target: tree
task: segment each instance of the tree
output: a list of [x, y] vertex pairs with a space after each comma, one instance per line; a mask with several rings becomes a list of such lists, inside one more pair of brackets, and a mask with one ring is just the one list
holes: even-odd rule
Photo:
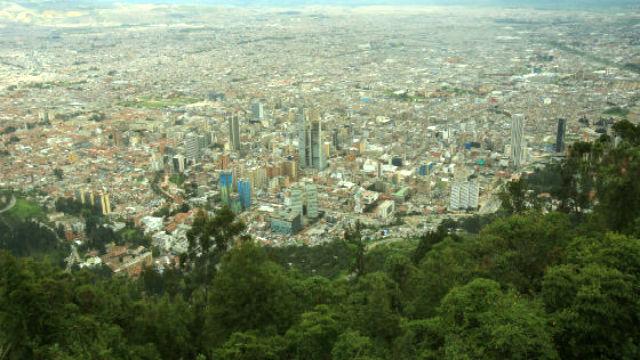
[[499, 194], [503, 210], [508, 214], [513, 214], [522, 213], [527, 210], [527, 190], [525, 181], [521, 180], [509, 181], [505, 186], [505, 189], [501, 192]]
[[80, 358], [92, 359], [96, 357], [118, 359], [128, 357], [128, 352], [121, 328], [106, 316], [108, 296], [93, 285], [77, 286], [74, 278], [45, 262], [36, 263], [29, 260], [18, 260], [6, 253], [0, 253], [0, 337], [8, 347], [8, 359], [53, 358], [71, 359]]
[[351, 270], [355, 273], [356, 276], [360, 276], [364, 275], [365, 271], [365, 244], [362, 237], [361, 230], [361, 225], [358, 220], [354, 226], [346, 230], [344, 236], [345, 240], [349, 245], [353, 254], [353, 261]]
[[331, 354], [333, 360], [371, 360], [382, 359], [375, 356], [376, 350], [374, 345], [370, 338], [362, 335], [357, 331], [346, 331], [345, 333], [341, 334], [333, 347]]
[[285, 337], [287, 341], [290, 355], [297, 359], [320, 360], [326, 359], [331, 360], [331, 349], [338, 336], [340, 329], [340, 316], [327, 305], [319, 305], [312, 311], [302, 314], [300, 322], [295, 325], [288, 330]]
[[215, 351], [215, 359], [228, 360], [274, 360], [283, 359], [282, 354], [284, 347], [284, 340], [280, 337], [263, 337], [254, 332], [237, 332], [232, 334], [227, 342], [219, 349]]
[[623, 140], [635, 146], [640, 145], [640, 126], [632, 124], [632, 123], [625, 119], [615, 123], [612, 127], [613, 132]]
[[563, 358], [569, 359], [606, 357], [611, 358], [635, 358], [639, 356], [640, 331], [638, 327], [640, 316], [637, 310], [640, 304], [638, 288], [640, 288], [640, 242], [636, 239], [617, 234], [610, 233], [600, 237], [586, 238], [576, 238], [568, 248], [567, 264], [556, 266], [548, 270], [544, 278], [542, 290], [542, 299], [557, 328], [556, 340]]
[[135, 343], [143, 344], [147, 342], [153, 343], [162, 359], [193, 359], [197, 353], [190, 329], [194, 314], [188, 303], [183, 300], [181, 296], [171, 297], [165, 295], [160, 298], [150, 299], [141, 303], [138, 309], [139, 313], [132, 325], [133, 329], [129, 335]]
[[442, 319], [435, 317], [435, 318], [405, 321], [401, 324], [401, 335], [394, 341], [393, 350], [396, 358], [402, 360], [412, 360], [417, 359], [428, 360], [444, 359], [444, 334], [443, 330]]
[[384, 265], [384, 272], [398, 285], [399, 289], [404, 290], [409, 286], [409, 281], [416, 270], [416, 268], [408, 257], [402, 254], [396, 254], [390, 254], [386, 259]]
[[421, 262], [416, 272], [410, 278], [410, 285], [405, 295], [406, 299], [406, 311], [414, 318], [427, 318], [434, 315], [441, 300], [454, 286], [461, 285], [469, 281], [479, 274], [479, 266], [475, 252], [475, 248], [480, 246], [475, 239], [456, 239], [449, 237], [433, 246]]
[[204, 286], [205, 292], [205, 299], [208, 299], [208, 292], [211, 275], [214, 266], [220, 257], [228, 250], [232, 243], [245, 229], [245, 225], [240, 221], [236, 220], [235, 214], [227, 207], [222, 207], [211, 219], [205, 211], [199, 210], [195, 217], [192, 228], [187, 232], [188, 246], [188, 258], [192, 263], [193, 269], [196, 273], [197, 283]]
[[536, 195], [533, 191], [529, 191], [527, 181], [524, 179], [520, 179], [515, 181], [511, 181], [506, 184], [504, 189], [499, 193], [499, 197], [502, 207], [502, 211], [508, 214], [522, 214], [532, 209], [533, 210], [539, 211], [542, 205]]
[[438, 227], [437, 231], [430, 231], [421, 236], [420, 236], [418, 245], [417, 246], [412, 257], [414, 264], [418, 265], [427, 253], [437, 244], [444, 240], [447, 234], [443, 227]]
[[545, 215], [532, 213], [525, 215], [517, 215], [496, 220], [481, 231], [480, 236], [481, 240], [476, 248], [476, 254], [481, 257], [480, 269], [488, 276], [504, 284], [510, 284], [523, 293], [539, 292], [543, 275], [547, 267], [557, 264], [564, 258], [564, 250], [571, 238], [572, 234], [571, 225], [568, 217], [561, 213], [552, 213]]
[[618, 147], [609, 151], [597, 170], [595, 189], [598, 201], [594, 210], [596, 214], [602, 217], [610, 230], [626, 233], [633, 234], [636, 222], [640, 217], [640, 184], [637, 180], [640, 176], [640, 149], [624, 143]]
[[373, 338], [384, 342], [389, 343], [399, 334], [400, 318], [400, 293], [397, 285], [384, 273], [379, 272], [368, 274], [356, 280], [355, 286], [347, 299], [345, 313], [349, 315], [349, 323], [351, 328]]
[[560, 265], [549, 270], [544, 279], [542, 293], [542, 299], [555, 324], [556, 342], [562, 358], [569, 359], [604, 358], [622, 359], [639, 357], [640, 321], [637, 283], [632, 282], [631, 277], [617, 270], [600, 265], [591, 264], [585, 267], [573, 265]]
[[223, 343], [231, 333], [240, 331], [259, 330], [283, 333], [287, 330], [297, 315], [293, 311], [296, 302], [290, 281], [279, 266], [267, 259], [266, 254], [262, 248], [252, 242], [248, 241], [240, 244], [226, 254], [213, 281], [206, 318], [205, 331], [207, 340], [210, 344], [215, 345]]
[[443, 328], [445, 358], [490, 359], [556, 359], [557, 355], [552, 339], [552, 334], [547, 324], [547, 320], [541, 306], [536, 303], [525, 300], [513, 291], [503, 292], [499, 284], [491, 280], [478, 278], [463, 286], [454, 288], [443, 300], [439, 312]]

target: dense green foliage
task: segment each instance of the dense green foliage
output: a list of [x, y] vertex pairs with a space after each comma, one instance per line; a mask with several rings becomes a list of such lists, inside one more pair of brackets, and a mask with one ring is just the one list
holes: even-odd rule
[[183, 257], [183, 270], [145, 271], [139, 279], [109, 278], [87, 270], [66, 273], [54, 264], [34, 261], [16, 248], [0, 254], [0, 358], [11, 359], [291, 359], [640, 359], [640, 188], [636, 180], [640, 175], [640, 130], [628, 122], [615, 126], [618, 142], [606, 137], [594, 144], [576, 143], [565, 160], [550, 167], [557, 175], [546, 174], [544, 169], [504, 188], [502, 209], [498, 217], [474, 217], [461, 222], [449, 222], [417, 239], [366, 249], [357, 225], [346, 233], [345, 239], [316, 248], [300, 247], [265, 249], [243, 235], [244, 226], [227, 208], [212, 216], [199, 212], [189, 236], [189, 253]]

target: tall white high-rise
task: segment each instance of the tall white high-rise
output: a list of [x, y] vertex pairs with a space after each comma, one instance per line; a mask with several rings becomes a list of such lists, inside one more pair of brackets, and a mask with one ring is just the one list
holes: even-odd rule
[[200, 157], [200, 145], [199, 140], [197, 135], [193, 133], [190, 133], [185, 136], [184, 141], [184, 145], [186, 157], [194, 162], [198, 161]]
[[516, 168], [522, 166], [524, 141], [523, 142], [524, 122], [524, 114], [512, 114], [511, 129], [511, 164]]
[[473, 180], [456, 181], [452, 184], [451, 188], [449, 210], [456, 210], [477, 209], [479, 202], [479, 184], [477, 179], [471, 179]]

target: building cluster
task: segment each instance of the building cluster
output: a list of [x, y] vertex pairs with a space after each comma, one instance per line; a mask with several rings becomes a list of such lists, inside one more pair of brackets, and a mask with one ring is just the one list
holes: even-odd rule
[[400, 239], [434, 227], [441, 219], [497, 210], [497, 193], [503, 183], [543, 162], [563, 155], [572, 141], [596, 139], [620, 119], [640, 120], [640, 74], [628, 65], [638, 61], [627, 54], [639, 46], [626, 36], [630, 28], [623, 15], [615, 19], [598, 14], [508, 10], [388, 10], [366, 15], [347, 10], [349, 17], [326, 10], [321, 17], [314, 13], [268, 13], [270, 26], [264, 26], [263, 17], [237, 9], [224, 15], [203, 13], [199, 21], [160, 27], [131, 24], [115, 28], [91, 27], [84, 33], [60, 27], [54, 40], [40, 42], [50, 29], [33, 28], [26, 36], [0, 28], [0, 58], [12, 60], [0, 64], [0, 186], [45, 191], [49, 203], [60, 197], [73, 197], [98, 207], [112, 221], [130, 220], [145, 229], [162, 256], [178, 255], [187, 250], [187, 233], [197, 207], [211, 211], [227, 205], [247, 224], [250, 235], [269, 245], [317, 244], [339, 237], [357, 221], [366, 225], [368, 238], [391, 236]]

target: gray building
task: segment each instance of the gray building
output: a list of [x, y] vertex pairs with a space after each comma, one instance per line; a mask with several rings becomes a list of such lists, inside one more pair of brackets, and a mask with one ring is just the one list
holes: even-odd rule
[[237, 114], [233, 114], [228, 116], [229, 138], [229, 142], [231, 150], [237, 151], [241, 149], [240, 136], [240, 128], [239, 119]]
[[262, 121], [264, 118], [264, 106], [262, 102], [258, 101], [257, 101], [252, 104], [252, 119], [255, 121]]
[[322, 125], [321, 120], [310, 122], [307, 109], [301, 108], [297, 115], [298, 137], [299, 156], [300, 168], [314, 168], [322, 171], [326, 166], [326, 160], [323, 152], [322, 129]]
[[511, 163], [513, 167], [518, 168], [522, 165], [523, 158], [524, 138], [523, 140], [524, 126], [524, 114], [512, 114], [511, 129]]
[[560, 118], [559, 120], [558, 118], [557, 131], [557, 135], [555, 147], [555, 151], [559, 153], [560, 153], [564, 152], [565, 148], [566, 126], [566, 119], [562, 118]]

